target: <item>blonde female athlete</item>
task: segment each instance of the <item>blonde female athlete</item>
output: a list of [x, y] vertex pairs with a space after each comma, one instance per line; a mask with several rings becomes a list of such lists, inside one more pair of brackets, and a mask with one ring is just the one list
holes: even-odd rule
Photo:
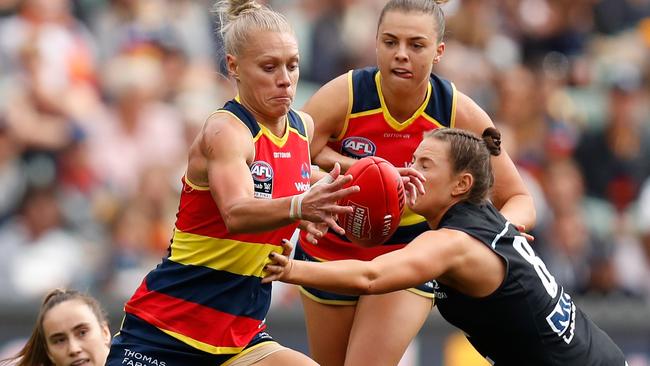
[[290, 109], [299, 75], [299, 55], [295, 34], [283, 16], [250, 0], [219, 1], [229, 74], [236, 80], [239, 95], [209, 117], [191, 146], [169, 255], [147, 275], [125, 306], [126, 314], [120, 332], [113, 340], [107, 362], [108, 366], [255, 365], [316, 365], [307, 356], [279, 345], [266, 331], [265, 318], [270, 305], [271, 287], [260, 282], [268, 253], [281, 250], [281, 239], [292, 234], [301, 219], [326, 223], [335, 231], [343, 230], [332, 219], [336, 214], [352, 210], [335, 204], [338, 200], [359, 187], [341, 188], [351, 178], [340, 176], [338, 166], [318, 185], [310, 189], [310, 161], [308, 145], [313, 127], [310, 117]]
[[[315, 125], [314, 137], [310, 147], [314, 162], [324, 169], [330, 169], [337, 161], [345, 171], [356, 159], [371, 155], [382, 157], [398, 167], [407, 167], [424, 131], [444, 127], [454, 127], [478, 133], [494, 125], [487, 114], [468, 97], [455, 89], [454, 84], [431, 73], [433, 66], [440, 61], [445, 49], [443, 39], [445, 20], [438, 0], [391, 0], [385, 5], [379, 19], [376, 42], [378, 66], [352, 71], [333, 80], [320, 89], [307, 103], [304, 110], [313, 117]], [[311, 355], [316, 361], [325, 366], [370, 364], [375, 365], [396, 365], [426, 319], [432, 306], [433, 289], [431, 281], [411, 289], [378, 296], [348, 296], [306, 287], [301, 288]], [[403, 216], [397, 233], [383, 245], [367, 249], [355, 246], [340, 235], [330, 232], [315, 245], [308, 244], [304, 232], [296, 248], [296, 258], [309, 261], [325, 261], [348, 258], [369, 260], [381, 254], [400, 248], [429, 228], [423, 217], [408, 212]], [[507, 153], [493, 158], [496, 181], [492, 202], [511, 222], [530, 228], [535, 223], [535, 213], [531, 197]]]

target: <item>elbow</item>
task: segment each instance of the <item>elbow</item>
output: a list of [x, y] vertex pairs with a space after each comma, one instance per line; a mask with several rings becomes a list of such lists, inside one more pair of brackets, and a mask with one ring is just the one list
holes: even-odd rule
[[376, 271], [370, 270], [366, 273], [354, 284], [356, 293], [363, 295], [369, 295], [380, 294], [384, 292], [382, 292], [378, 282], [378, 274]]
[[225, 212], [222, 216], [223, 221], [228, 233], [233, 234], [240, 234], [246, 231], [242, 220], [239, 219], [230, 212]]

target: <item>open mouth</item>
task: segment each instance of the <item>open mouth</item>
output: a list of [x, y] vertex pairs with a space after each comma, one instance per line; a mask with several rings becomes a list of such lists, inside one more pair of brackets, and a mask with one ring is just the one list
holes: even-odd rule
[[86, 365], [90, 363], [90, 360], [88, 359], [78, 359], [70, 364], [70, 366], [75, 366]]
[[413, 77], [413, 73], [406, 69], [400, 68], [396, 68], [391, 70], [393, 74], [401, 78], [409, 79]]

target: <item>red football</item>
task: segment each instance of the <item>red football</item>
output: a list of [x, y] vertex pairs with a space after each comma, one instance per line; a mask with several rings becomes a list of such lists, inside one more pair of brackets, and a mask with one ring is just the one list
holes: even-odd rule
[[341, 200], [339, 204], [353, 207], [353, 213], [338, 215], [339, 225], [344, 228], [348, 239], [361, 246], [368, 247], [379, 245], [383, 243], [392, 236], [398, 227], [405, 203], [404, 187], [397, 169], [389, 162], [381, 158], [372, 156], [363, 158], [350, 167], [346, 174], [352, 175], [353, 179], [348, 185], [356, 185], [360, 186], [360, 191], [352, 194]]

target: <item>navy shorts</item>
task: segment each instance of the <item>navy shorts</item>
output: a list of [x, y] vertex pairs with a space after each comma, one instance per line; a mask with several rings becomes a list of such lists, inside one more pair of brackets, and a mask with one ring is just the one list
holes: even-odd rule
[[[188, 365], [205, 366], [214, 366], [223, 364], [238, 354], [211, 354], [192, 347], [170, 336], [139, 318], [131, 314], [126, 314], [120, 331], [113, 339], [105, 366], [184, 366]], [[259, 332], [243, 350], [265, 342], [274, 342], [271, 336], [264, 332]]]
[[[309, 287], [299, 286], [301, 292], [305, 296], [319, 303], [333, 305], [354, 305], [358, 302], [359, 296], [338, 294]], [[434, 285], [432, 280], [416, 287], [407, 289], [407, 290], [416, 294], [434, 300]], [[309, 255], [302, 249], [300, 241], [299, 241], [295, 249], [294, 259], [299, 260], [313, 262], [321, 262], [320, 260]]]

